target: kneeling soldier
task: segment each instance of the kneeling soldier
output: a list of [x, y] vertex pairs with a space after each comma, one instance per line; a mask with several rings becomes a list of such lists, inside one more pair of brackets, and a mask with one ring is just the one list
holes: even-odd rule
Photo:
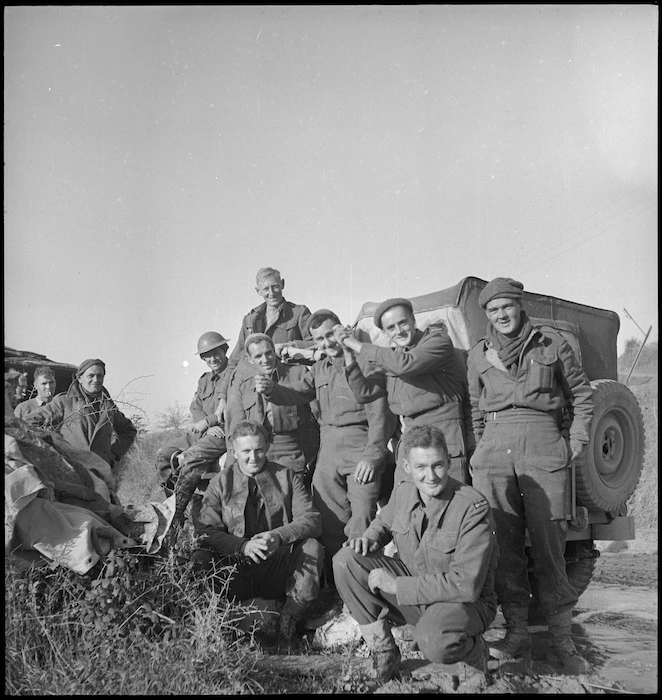
[[[349, 539], [333, 559], [335, 584], [352, 616], [359, 623], [361, 634], [372, 652], [377, 679], [384, 683], [398, 673], [401, 655], [391, 632], [392, 625], [415, 624], [414, 642], [427, 659], [435, 663], [452, 664], [462, 662], [460, 676], [466, 687], [477, 689], [487, 682], [488, 650], [482, 635], [494, 620], [497, 606], [494, 590], [494, 574], [497, 560], [496, 537], [490, 509], [484, 495], [449, 476], [450, 458], [442, 431], [435, 426], [421, 424], [405, 431], [402, 444], [403, 468], [408, 477], [396, 485], [389, 500], [361, 537]], [[392, 538], [397, 546], [398, 558], [384, 556], [382, 549]]]

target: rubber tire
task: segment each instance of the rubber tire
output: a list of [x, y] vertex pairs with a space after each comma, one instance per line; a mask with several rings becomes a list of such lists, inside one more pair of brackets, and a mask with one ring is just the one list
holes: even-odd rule
[[590, 429], [590, 441], [583, 455], [575, 462], [577, 502], [587, 508], [617, 514], [634, 492], [641, 476], [645, 445], [645, 432], [642, 412], [635, 396], [628, 387], [614, 380], [601, 379], [591, 382], [595, 407]]
[[[570, 583], [577, 592], [578, 598], [586, 591], [592, 579], [600, 552], [594, 548], [593, 540], [577, 540], [567, 542], [564, 555], [566, 560], [566, 572]], [[533, 575], [533, 564], [529, 549], [527, 549], [529, 582], [532, 598], [530, 602], [528, 619], [529, 625], [546, 625], [546, 619], [539, 605], [536, 581]]]

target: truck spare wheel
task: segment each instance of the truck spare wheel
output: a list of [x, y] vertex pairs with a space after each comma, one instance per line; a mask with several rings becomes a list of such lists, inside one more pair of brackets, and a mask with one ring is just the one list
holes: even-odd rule
[[590, 430], [590, 442], [582, 457], [576, 464], [577, 501], [588, 508], [617, 513], [634, 492], [640, 477], [643, 465], [645, 433], [642, 412], [635, 396], [627, 386], [614, 380], [600, 379], [591, 382], [595, 408]]

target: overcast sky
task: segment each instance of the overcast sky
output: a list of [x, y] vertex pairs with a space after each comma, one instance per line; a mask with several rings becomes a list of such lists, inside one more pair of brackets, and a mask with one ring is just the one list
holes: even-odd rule
[[210, 329], [236, 340], [243, 315], [261, 301], [254, 289], [257, 268], [272, 265], [283, 272], [286, 298], [311, 308], [331, 307], [350, 324], [366, 301], [423, 294], [453, 285], [465, 276], [513, 276], [533, 291], [613, 310], [621, 316], [620, 346], [643, 335], [622, 309], [657, 341], [658, 6], [648, 4], [583, 5], [223, 6], [13, 6], [4, 8], [4, 238], [5, 344], [74, 364], [98, 356], [107, 363], [106, 385], [129, 415], [142, 408], [150, 418], [176, 402], [188, 406], [205, 365], [195, 354], [198, 336]]

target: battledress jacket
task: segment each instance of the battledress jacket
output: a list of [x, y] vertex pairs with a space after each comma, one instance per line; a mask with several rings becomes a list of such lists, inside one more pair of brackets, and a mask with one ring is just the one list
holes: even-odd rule
[[132, 445], [137, 433], [135, 426], [117, 407], [105, 388], [102, 389], [100, 403], [91, 402], [80, 386], [79, 382], [75, 378], [67, 392], [56, 395], [51, 402], [31, 412], [25, 419], [28, 424], [43, 427], [50, 425], [64, 438], [74, 446], [91, 451], [101, 457], [112, 466], [114, 462], [119, 461]]
[[226, 365], [225, 369], [218, 373], [212, 372], [206, 372], [199, 378], [197, 388], [190, 406], [191, 417], [193, 422], [197, 422], [205, 419], [209, 428], [218, 424], [218, 418], [215, 413], [217, 407], [221, 396], [221, 386], [228, 370]]
[[[246, 537], [245, 507], [249, 492], [248, 478], [235, 462], [213, 477], [203, 497], [196, 533], [203, 536], [201, 544], [223, 556], [239, 555], [241, 546], [251, 537]], [[312, 503], [312, 499], [301, 477], [288, 468], [269, 461], [255, 479], [265, 504], [265, 512], [269, 528], [280, 536], [282, 545], [287, 545], [308, 538], [317, 538], [322, 532], [321, 516]]]
[[[433, 505], [425, 507], [414, 484], [407, 480], [399, 482], [394, 489], [387, 505], [380, 511], [364, 533], [364, 537], [383, 546], [393, 539], [400, 559], [407, 567], [412, 576], [399, 576], [396, 580], [396, 597], [399, 605], [427, 605], [438, 602], [470, 603], [480, 599], [495, 609], [497, 604], [494, 589], [494, 579], [497, 561], [496, 535], [490, 507], [484, 496], [473, 488], [450, 477], [438, 499], [433, 499]], [[422, 527], [424, 512], [429, 517], [424, 532]]]
[[429, 422], [424, 415], [433, 413], [441, 419], [455, 419], [461, 422], [466, 450], [470, 452], [475, 448], [471, 420], [471, 412], [465, 372], [456, 354], [451, 338], [445, 330], [436, 328], [423, 331], [416, 329], [411, 346], [406, 348], [377, 346], [369, 343], [363, 344], [358, 362], [353, 362], [346, 370], [347, 380], [360, 404], [371, 401], [376, 397], [387, 395], [390, 408], [394, 414], [403, 416], [406, 426]]
[[554, 417], [562, 432], [584, 444], [589, 442], [589, 430], [594, 406], [590, 384], [569, 343], [551, 328], [540, 326], [533, 329], [522, 351], [515, 376], [497, 367], [488, 360], [489, 342], [485, 337], [477, 342], [470, 351], [467, 360], [468, 379], [474, 432], [477, 440], [483, 435], [486, 414], [514, 408], [526, 408], [548, 413]]
[[319, 423], [322, 430], [327, 426], [338, 428], [358, 425], [367, 427], [366, 443], [362, 459], [370, 463], [377, 469], [382, 469], [388, 452], [388, 442], [394, 433], [396, 425], [395, 418], [388, 408], [386, 397], [382, 396], [371, 402], [363, 405], [357, 401], [347, 382], [342, 358], [324, 357], [318, 361], [296, 381], [275, 384], [267, 400], [275, 404], [301, 404], [317, 399], [319, 407]]
[[311, 311], [305, 306], [283, 300], [278, 309], [278, 315], [276, 321], [267, 326], [267, 306], [265, 302], [254, 308], [244, 317], [238, 339], [228, 361], [228, 368], [220, 392], [222, 398], [227, 398], [229, 384], [232, 374], [239, 363], [245, 356], [245, 340], [254, 333], [264, 333], [272, 338], [274, 344], [289, 342], [293, 342], [295, 346], [303, 348], [311, 346], [313, 342], [307, 326]]

